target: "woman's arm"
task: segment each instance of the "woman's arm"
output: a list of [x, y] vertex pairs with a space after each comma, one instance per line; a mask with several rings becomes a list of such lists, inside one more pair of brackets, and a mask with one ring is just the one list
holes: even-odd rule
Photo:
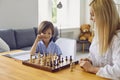
[[86, 71], [92, 73], [97, 73], [99, 69], [99, 67], [95, 67], [90, 63], [92, 62], [83, 60], [81, 61], [80, 62], [80, 67], [84, 69]]
[[[111, 45], [111, 47], [112, 48], [108, 49], [112, 51], [107, 51], [112, 53], [111, 57], [112, 55], [111, 62], [113, 64], [106, 64], [104, 67], [100, 68], [100, 69], [97, 73], [97, 75], [103, 77], [112, 79], [116, 80], [120, 80], [120, 74], [119, 76], [120, 72], [120, 36], [116, 36], [116, 38], [115, 36]], [[107, 58], [110, 58], [110, 56], [107, 56]]]

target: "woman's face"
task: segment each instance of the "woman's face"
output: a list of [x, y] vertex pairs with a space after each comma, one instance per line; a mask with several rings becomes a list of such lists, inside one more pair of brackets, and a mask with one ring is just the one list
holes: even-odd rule
[[92, 8], [90, 8], [90, 21], [91, 19], [94, 23], [95, 21], [95, 17], [94, 12]]
[[50, 40], [52, 36], [52, 31], [49, 27], [45, 32], [42, 33], [45, 35], [45, 38], [42, 40], [46, 43], [48, 43]]

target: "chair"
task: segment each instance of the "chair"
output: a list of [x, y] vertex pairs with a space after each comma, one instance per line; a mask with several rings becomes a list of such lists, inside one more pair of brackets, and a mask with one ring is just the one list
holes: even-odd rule
[[62, 52], [62, 56], [64, 57], [69, 56], [67, 57], [72, 56], [72, 59], [75, 59], [76, 51], [76, 40], [72, 39], [64, 38], [60, 38], [58, 39], [57, 39], [55, 43], [59, 46]]
[[89, 41], [85, 40], [77, 40], [77, 48], [80, 48], [78, 50], [82, 51], [84, 54], [85, 51], [89, 52], [89, 48], [91, 44]]
[[58, 38], [59, 32], [58, 33], [58, 28], [56, 27], [54, 27], [54, 31], [53, 40], [54, 43]]

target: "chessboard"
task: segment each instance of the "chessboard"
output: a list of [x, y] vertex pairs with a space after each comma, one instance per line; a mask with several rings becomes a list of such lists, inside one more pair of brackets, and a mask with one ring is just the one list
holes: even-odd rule
[[33, 59], [32, 60], [32, 55], [30, 55], [30, 59], [25, 61], [22, 61], [22, 64], [32, 67], [43, 70], [51, 72], [55, 72], [59, 71], [63, 69], [70, 68], [71, 70], [72, 71], [75, 65], [79, 63], [79, 61], [78, 60], [74, 60], [73, 61], [72, 56], [66, 56], [65, 58], [61, 56], [56, 56], [55, 54], [53, 55], [48, 54], [50, 55], [42, 55], [42, 57], [39, 53], [38, 56]]

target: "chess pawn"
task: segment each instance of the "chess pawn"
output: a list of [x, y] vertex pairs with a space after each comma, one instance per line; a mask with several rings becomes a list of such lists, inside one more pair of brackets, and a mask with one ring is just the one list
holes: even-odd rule
[[51, 55], [47, 54], [46, 59], [46, 66], [50, 66], [50, 56]]
[[40, 64], [40, 59], [35, 59], [35, 64]]
[[67, 61], [68, 60], [67, 55], [65, 59]]
[[44, 67], [46, 64], [46, 56], [45, 58], [44, 56], [43, 61]]
[[67, 55], [65, 59], [66, 63], [68, 62], [68, 58]]
[[70, 56], [70, 63], [72, 63], [72, 56]]
[[44, 64], [43, 63], [43, 57], [41, 57], [40, 60], [40, 65]]
[[62, 58], [62, 64], [64, 61], [63, 56]]
[[58, 58], [57, 54], [56, 55], [56, 52], [54, 56], [56, 61]]
[[40, 59], [40, 53], [38, 53], [38, 59]]
[[72, 65], [73, 63], [73, 67], [75, 70], [75, 63], [73, 61]]
[[73, 72], [74, 65], [72, 64], [74, 63], [70, 63], [70, 71]]
[[40, 62], [41, 60], [40, 65], [43, 66], [45, 65], [45, 57], [43, 55], [41, 59]]
[[42, 61], [42, 65], [44, 65], [45, 67], [46, 63], [46, 58], [47, 56], [45, 52], [43, 55]]
[[30, 63], [32, 63], [32, 55], [30, 55]]
[[58, 58], [59, 63], [61, 63], [61, 55], [59, 55]]

